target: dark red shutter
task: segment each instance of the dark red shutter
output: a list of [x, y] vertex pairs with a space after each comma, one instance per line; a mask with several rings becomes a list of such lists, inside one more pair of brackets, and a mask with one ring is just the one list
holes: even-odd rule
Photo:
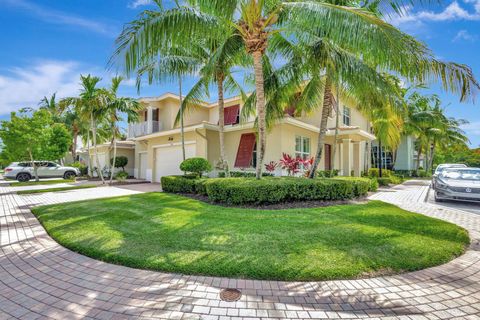
[[239, 113], [240, 106], [239, 105], [235, 105], [235, 106], [228, 107], [224, 109], [224, 119], [225, 117], [224, 123], [225, 125], [236, 124], [238, 123], [237, 120]]
[[332, 169], [331, 164], [331, 145], [329, 144], [324, 144], [325, 162], [325, 170], [330, 170]]
[[256, 137], [254, 133], [250, 133], [246, 134], [242, 134], [239, 145], [236, 159], [235, 163], [235, 167], [244, 168], [250, 167], [250, 165], [252, 158], [255, 144], [256, 140]]

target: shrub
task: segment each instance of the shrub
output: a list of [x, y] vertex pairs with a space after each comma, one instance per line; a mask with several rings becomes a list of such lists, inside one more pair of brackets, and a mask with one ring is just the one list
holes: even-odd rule
[[337, 177], [332, 179], [333, 180], [342, 180], [351, 182], [353, 185], [353, 189], [354, 197], [358, 197], [365, 196], [368, 192], [369, 191], [374, 191], [377, 189], [373, 190], [369, 190], [371, 189], [372, 180], [374, 179], [355, 177]]
[[319, 177], [329, 178], [338, 176], [339, 172], [338, 168], [333, 170], [318, 170], [316, 173], [318, 178]]
[[[244, 178], [251, 177], [256, 177], [256, 173], [255, 172], [243, 171], [230, 171], [230, 177], [246, 177]], [[273, 175], [272, 173], [266, 172], [262, 172], [262, 176], [265, 177], [272, 177]], [[219, 172], [218, 175], [219, 178], [225, 178], [225, 172]]]
[[394, 184], [399, 184], [403, 183], [404, 180], [403, 177], [398, 176], [394, 175], [392, 175], [391, 177], [390, 175], [391, 183]]
[[[370, 168], [368, 171], [368, 176], [371, 177], [379, 177], [379, 169], [377, 168]], [[382, 177], [390, 177], [392, 173], [390, 170], [386, 169], [382, 169]]]
[[115, 179], [121, 182], [122, 182], [128, 178], [128, 173], [123, 171], [120, 171], [115, 174]]
[[381, 177], [383, 178], [378, 177], [377, 180], [378, 184], [381, 186], [387, 186], [392, 183], [391, 178], [387, 177]]
[[195, 192], [198, 194], [202, 195], [207, 196], [206, 183], [211, 179], [207, 179], [204, 178], [200, 179], [196, 179], [195, 182]]
[[416, 175], [419, 177], [425, 178], [426, 177], [430, 177], [431, 175], [430, 173], [425, 170], [421, 169], [419, 169], [418, 171], [417, 169]]
[[260, 180], [245, 178], [226, 178], [224, 179], [211, 179], [205, 184], [207, 194], [210, 200], [217, 202], [221, 202], [239, 205], [246, 204], [255, 204], [276, 203], [292, 201], [313, 200], [341, 200], [350, 199], [359, 193], [365, 193], [369, 185], [365, 182], [355, 182], [347, 180], [337, 179], [316, 179], [294, 178], [268, 178]]
[[187, 172], [192, 173], [198, 176], [199, 177], [201, 177], [204, 172], [208, 172], [212, 170], [212, 167], [210, 163], [205, 159], [200, 157], [196, 157], [194, 158], [190, 158], [183, 161], [180, 165], [180, 170]]
[[161, 179], [161, 183], [163, 191], [173, 193], [196, 193], [196, 185], [197, 179], [193, 176], [163, 176]]
[[[125, 156], [118, 156], [115, 158], [115, 162], [114, 167], [117, 168], [122, 168], [123, 172], [125, 172], [125, 167], [128, 163], [128, 158]], [[110, 159], [110, 164], [113, 165], [113, 158]]]
[[71, 166], [79, 169], [80, 171], [81, 176], [84, 176], [88, 174], [88, 169], [87, 165], [80, 162], [75, 162], [70, 165]]
[[379, 184], [377, 179], [373, 178], [369, 178], [370, 182], [369, 189], [370, 192], [374, 192], [378, 190]]

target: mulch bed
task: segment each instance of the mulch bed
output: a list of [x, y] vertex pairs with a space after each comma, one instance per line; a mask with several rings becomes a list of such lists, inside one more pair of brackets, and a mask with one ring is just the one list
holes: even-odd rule
[[359, 198], [352, 200], [325, 201], [312, 200], [310, 201], [298, 201], [281, 203], [271, 204], [262, 204], [240, 205], [235, 205], [226, 203], [222, 203], [211, 201], [207, 196], [196, 194], [180, 194], [180, 195], [204, 202], [210, 204], [225, 207], [239, 208], [254, 209], [277, 210], [287, 209], [306, 208], [326, 207], [331, 206], [338, 205], [361, 204], [367, 203], [368, 201], [366, 197]]

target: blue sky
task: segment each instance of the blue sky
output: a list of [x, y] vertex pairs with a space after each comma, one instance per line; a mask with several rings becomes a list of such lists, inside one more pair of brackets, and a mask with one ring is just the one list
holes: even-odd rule
[[[34, 107], [42, 97], [57, 92], [58, 96], [70, 96], [78, 93], [79, 74], [91, 73], [102, 77], [107, 85], [112, 74], [104, 69], [113, 50], [115, 37], [120, 33], [122, 26], [151, 5], [149, 0], [0, 0], [0, 42], [2, 46], [0, 53], [0, 119], [8, 117], [10, 112], [26, 106]], [[391, 17], [391, 23], [428, 44], [439, 59], [468, 64], [473, 70], [475, 75], [480, 79], [480, 0], [460, 0], [456, 1], [444, 1], [440, 4], [426, 8], [414, 8], [406, 7], [402, 17]], [[459, 103], [458, 97], [444, 93], [435, 86], [429, 91], [441, 95], [446, 107], [448, 115], [469, 120], [470, 124], [464, 127], [474, 147], [480, 146], [480, 103]], [[140, 96], [151, 96], [177, 91], [176, 82], [142, 88]], [[133, 81], [126, 81], [121, 89], [121, 95], [138, 96]], [[185, 89], [192, 85], [192, 79], [186, 79]]]

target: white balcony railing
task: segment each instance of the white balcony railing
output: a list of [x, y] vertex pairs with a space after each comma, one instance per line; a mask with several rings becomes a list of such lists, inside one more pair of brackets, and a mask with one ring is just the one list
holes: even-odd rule
[[150, 134], [161, 131], [162, 129], [162, 123], [161, 123], [157, 121], [151, 121], [151, 122], [129, 123], [128, 128], [128, 138], [134, 138]]

